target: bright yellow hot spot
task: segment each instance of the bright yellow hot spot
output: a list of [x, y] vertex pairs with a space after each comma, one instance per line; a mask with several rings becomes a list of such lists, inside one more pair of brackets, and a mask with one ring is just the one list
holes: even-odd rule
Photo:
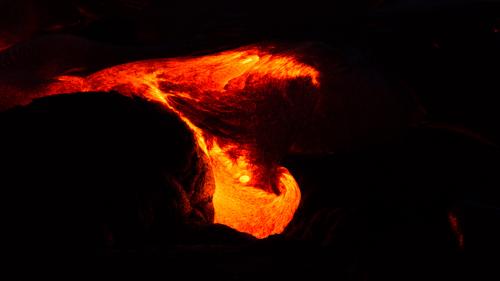
[[242, 183], [246, 183], [250, 181], [250, 177], [247, 175], [243, 175], [239, 177], [239, 181]]

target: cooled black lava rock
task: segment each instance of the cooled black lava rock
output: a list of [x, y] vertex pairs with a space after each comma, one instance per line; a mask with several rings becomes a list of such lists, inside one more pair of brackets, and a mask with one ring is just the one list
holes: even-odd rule
[[400, 137], [381, 145], [374, 145], [367, 149], [348, 153], [328, 155], [292, 155], [284, 164], [297, 179], [302, 193], [301, 203], [293, 219], [283, 234], [286, 240], [302, 241], [327, 247], [344, 261], [357, 269], [353, 272], [366, 272], [365, 280], [420, 280], [432, 275], [441, 280], [474, 280], [480, 275], [489, 276], [493, 268], [488, 257], [497, 253], [500, 246], [497, 238], [500, 232], [498, 221], [500, 217], [497, 187], [499, 183], [500, 153], [497, 146], [467, 131], [456, 131], [450, 128], [430, 126], [409, 129]]
[[3, 227], [11, 236], [12, 242], [22, 249], [31, 250], [39, 247], [52, 250], [67, 249], [71, 251], [108, 249], [117, 250], [141, 250], [148, 246], [175, 243], [190, 243], [206, 237], [196, 237], [198, 230], [213, 223], [212, 195], [214, 190], [212, 173], [203, 155], [198, 149], [191, 132], [181, 120], [161, 105], [112, 93], [87, 93], [81, 94], [63, 95], [40, 99], [25, 107], [18, 107], [0, 114], [2, 136], [0, 142], [2, 170], [1, 178], [2, 194], [7, 210], [4, 214], [8, 219]]

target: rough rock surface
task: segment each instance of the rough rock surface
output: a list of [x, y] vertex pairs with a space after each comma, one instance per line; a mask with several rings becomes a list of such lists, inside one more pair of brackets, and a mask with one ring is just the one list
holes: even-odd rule
[[194, 233], [204, 233], [199, 229], [213, 222], [212, 196], [214, 189], [212, 174], [206, 160], [195, 144], [192, 134], [183, 122], [160, 105], [111, 93], [87, 93], [56, 96], [37, 100], [28, 106], [15, 108], [1, 114], [2, 137], [1, 142], [3, 174], [2, 179], [2, 197], [7, 200], [8, 217], [12, 220], [7, 229], [23, 247], [35, 247], [44, 245], [50, 248], [63, 248], [139, 250], [152, 245], [182, 242], [188, 243], [207, 239]]

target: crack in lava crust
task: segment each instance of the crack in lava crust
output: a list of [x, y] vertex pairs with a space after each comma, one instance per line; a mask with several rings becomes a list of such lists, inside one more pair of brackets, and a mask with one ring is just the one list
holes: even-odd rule
[[292, 218], [300, 202], [300, 190], [295, 180], [286, 168], [278, 166], [277, 162], [290, 146], [290, 124], [304, 118], [293, 108], [305, 108], [319, 88], [319, 72], [312, 67], [298, 61], [296, 54], [291, 51], [274, 52], [272, 47], [250, 46], [206, 56], [166, 59], [156, 59], [129, 63], [105, 69], [86, 77], [63, 76], [45, 89], [43, 95], [91, 91], [117, 91], [126, 95], [137, 95], [162, 103], [177, 114], [192, 130], [200, 147], [210, 160], [215, 180], [215, 190], [213, 201], [215, 212], [215, 223], [220, 223], [261, 238], [282, 232]]

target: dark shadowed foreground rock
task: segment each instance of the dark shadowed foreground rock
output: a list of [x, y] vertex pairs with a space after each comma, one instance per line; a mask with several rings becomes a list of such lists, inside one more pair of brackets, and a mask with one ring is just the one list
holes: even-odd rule
[[284, 164], [296, 177], [302, 191], [302, 201], [293, 219], [283, 234], [286, 240], [305, 241], [326, 247], [345, 262], [357, 267], [355, 271], [367, 274], [360, 280], [422, 280], [432, 276], [439, 280], [487, 280], [480, 277], [491, 276], [493, 268], [491, 256], [498, 252], [500, 245], [497, 238], [500, 232], [500, 205], [497, 188], [499, 184], [500, 156], [498, 147], [466, 131], [459, 132], [446, 128], [430, 127], [411, 128], [399, 137], [382, 145], [374, 145], [368, 149], [343, 154], [307, 156], [303, 155], [290, 156]]
[[[15, 108], [0, 115], [1, 128], [2, 180], [2, 198], [7, 201], [5, 215], [9, 218], [3, 228], [11, 235], [12, 242], [19, 251], [32, 251], [40, 248], [51, 251], [66, 250], [73, 252], [103, 250], [130, 250], [137, 251], [160, 245], [176, 243], [197, 243], [208, 240], [225, 241], [222, 237], [234, 235], [233, 231], [221, 226], [212, 226], [213, 216], [212, 196], [214, 189], [212, 173], [204, 157], [195, 144], [192, 134], [182, 121], [159, 105], [110, 93], [86, 93], [51, 97], [37, 100], [28, 106]], [[204, 230], [208, 224], [210, 230]]]

